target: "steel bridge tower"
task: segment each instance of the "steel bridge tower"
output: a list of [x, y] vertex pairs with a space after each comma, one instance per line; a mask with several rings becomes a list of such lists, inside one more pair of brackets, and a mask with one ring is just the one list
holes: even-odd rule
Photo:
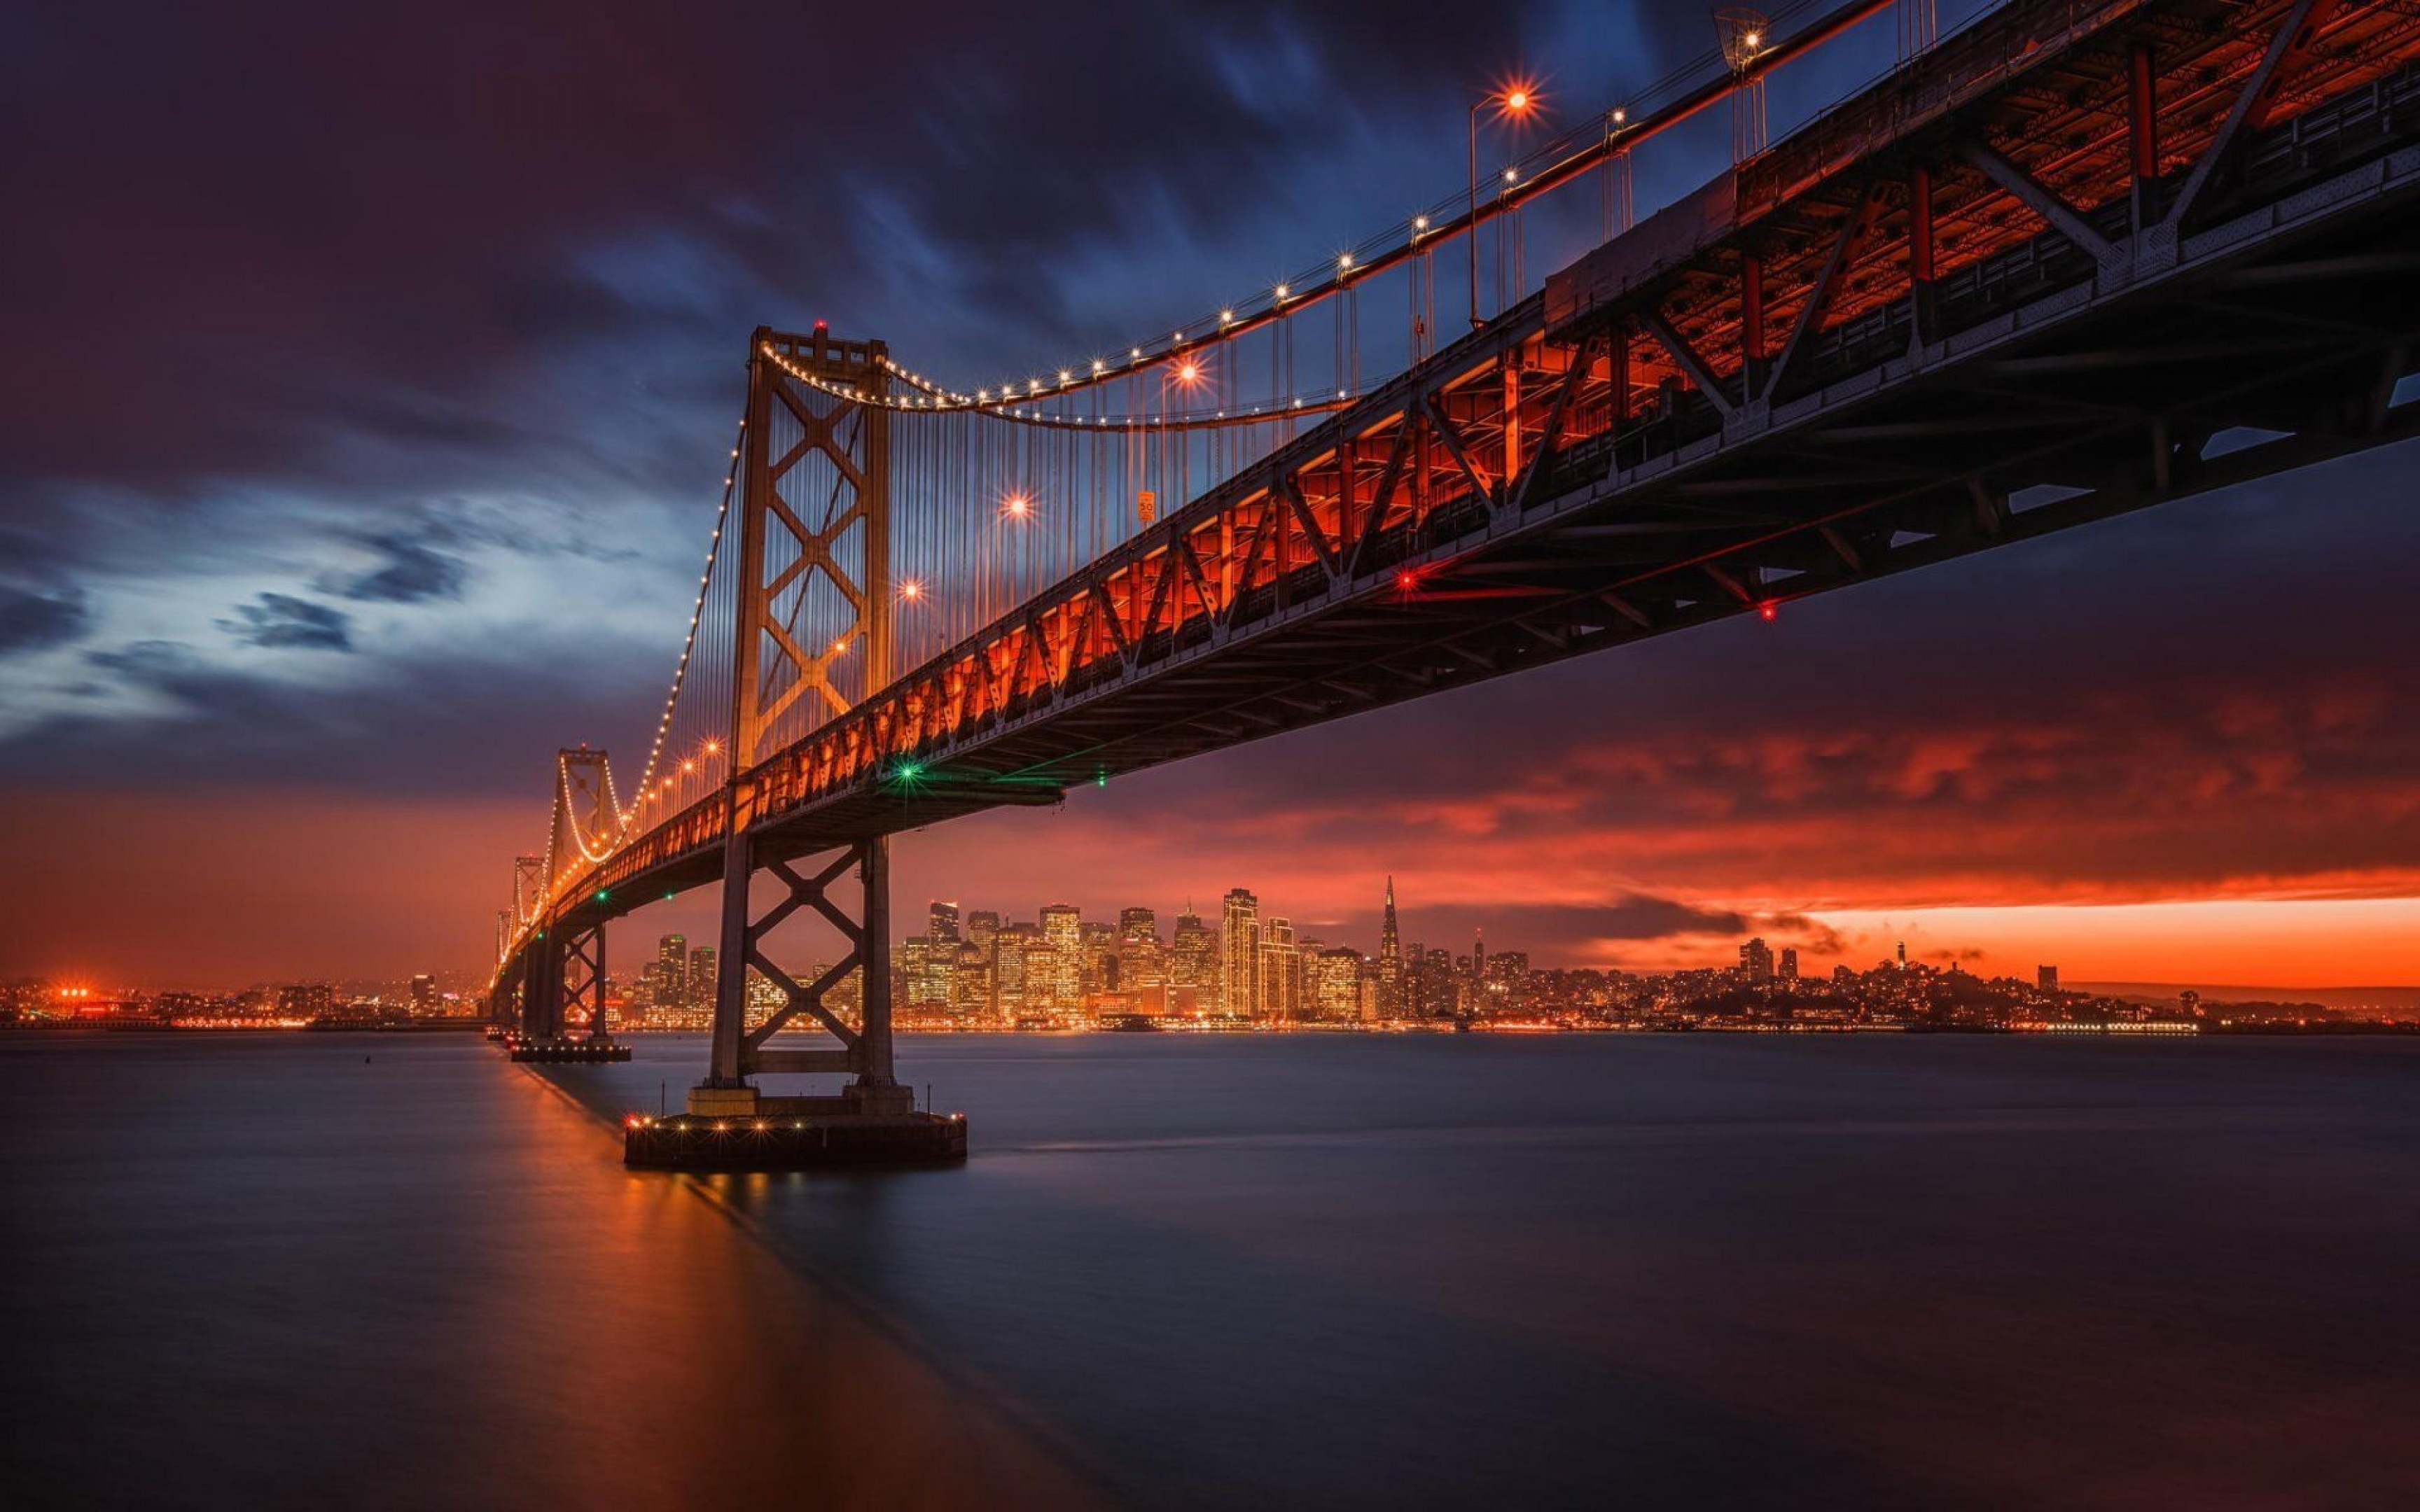
[[[759, 826], [768, 817], [767, 784], [749, 780], [759, 763], [801, 733], [880, 690], [892, 679], [889, 410], [873, 399], [888, 392], [887, 350], [881, 343], [835, 340], [821, 326], [802, 336], [759, 328], [752, 337], [741, 475], [727, 832], [709, 1073], [689, 1097], [692, 1114], [749, 1113], [758, 1106], [749, 1077], [755, 1072], [846, 1072], [854, 1077], [839, 1101], [849, 1113], [910, 1113], [913, 1093], [894, 1079], [892, 1020], [888, 837], [875, 833], [807, 858], [759, 855]], [[825, 919], [847, 944], [837, 962], [804, 983], [768, 954], [768, 934], [803, 908]], [[836, 1043], [813, 1050], [775, 1047], [768, 1041], [802, 1014]], [[761, 1023], [748, 1023], [751, 970], [772, 984], [782, 1000]], [[859, 978], [857, 1022], [845, 1018], [832, 997], [853, 974]], [[781, 884], [780, 899], [759, 913], [753, 885], [766, 874]]]
[[[583, 1026], [589, 1041], [602, 1046], [607, 1041], [605, 920], [600, 918], [540, 933], [527, 955], [521, 989], [521, 1028], [530, 1040], [560, 1041], [572, 1025]], [[534, 918], [543, 908], [548, 890], [582, 853], [612, 841], [618, 824], [607, 754], [584, 746], [558, 750], [556, 785], [548, 856], [516, 858], [516, 906], [520, 908], [526, 887]]]

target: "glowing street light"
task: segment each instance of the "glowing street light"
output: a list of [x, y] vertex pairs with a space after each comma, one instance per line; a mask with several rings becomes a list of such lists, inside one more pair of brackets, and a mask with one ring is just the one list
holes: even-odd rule
[[1468, 240], [1469, 316], [1474, 330], [1483, 323], [1479, 314], [1477, 265], [1478, 248], [1477, 213], [1477, 132], [1480, 111], [1493, 104], [1499, 118], [1525, 118], [1537, 105], [1539, 100], [1531, 85], [1517, 82], [1501, 92], [1481, 98], [1471, 104], [1468, 118], [1468, 214], [1466, 231]]

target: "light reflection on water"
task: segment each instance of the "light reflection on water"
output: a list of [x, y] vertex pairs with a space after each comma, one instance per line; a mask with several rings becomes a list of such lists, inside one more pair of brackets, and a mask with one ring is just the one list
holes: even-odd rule
[[163, 1500], [297, 1500], [383, 1486], [388, 1502], [690, 1504], [755, 1492], [821, 1504], [1066, 1504], [1092, 1489], [1148, 1504], [1411, 1504], [1463, 1502], [2147, 1505], [2390, 1502], [2420, 1474], [2405, 1428], [2420, 1400], [2405, 1283], [2420, 1255], [2420, 1045], [2377, 1041], [2128, 1043], [1918, 1040], [1089, 1037], [907, 1040], [903, 1069], [971, 1115], [974, 1160], [950, 1172], [683, 1178], [622, 1172], [610, 1123], [694, 1078], [701, 1041], [646, 1039], [630, 1065], [525, 1070], [457, 1041], [330, 1039], [0, 1047], [0, 1071], [37, 1128], [15, 1138], [9, 1315], [45, 1384], [10, 1406], [39, 1487], [115, 1486]]

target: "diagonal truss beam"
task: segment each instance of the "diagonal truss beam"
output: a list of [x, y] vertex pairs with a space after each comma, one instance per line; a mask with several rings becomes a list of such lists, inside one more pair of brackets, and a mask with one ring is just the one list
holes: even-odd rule
[[1963, 159], [2010, 195], [2040, 215], [2098, 263], [2108, 265], [2121, 258], [2120, 249], [2074, 208], [2018, 165], [1984, 143], [1969, 142], [1961, 149]]
[[2182, 227], [2218, 170], [2229, 161], [2247, 126], [2255, 130], [2288, 57], [2306, 47], [2306, 36], [2324, 24], [2338, 0], [2297, 0], [2237, 95], [2228, 113], [2196, 162], [2167, 213], [2169, 223]]
[[1637, 312], [1637, 319], [1647, 334], [1662, 347], [1696, 387], [1727, 420], [1736, 415], [1739, 408], [1727, 392], [1726, 386], [1694, 347], [1658, 310], [1644, 307]]

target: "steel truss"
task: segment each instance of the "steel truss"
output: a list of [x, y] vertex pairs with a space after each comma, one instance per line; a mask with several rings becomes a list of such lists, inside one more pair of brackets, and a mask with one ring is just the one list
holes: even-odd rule
[[[708, 1088], [739, 1088], [756, 1072], [851, 1073], [859, 1088], [893, 1088], [891, 1011], [888, 839], [857, 839], [819, 870], [804, 875], [787, 864], [797, 854], [764, 854], [750, 833], [764, 812], [762, 794], [751, 778], [769, 728], [811, 691], [822, 705], [807, 714], [841, 716], [855, 706], [830, 671], [835, 657], [859, 643], [866, 690], [887, 684], [890, 515], [888, 415], [880, 406], [807, 395], [768, 354], [777, 352], [806, 373], [872, 396], [885, 392], [884, 348], [878, 344], [836, 341], [821, 331], [799, 338], [759, 330], [751, 340], [751, 396], [745, 443], [733, 731], [734, 778], [727, 790], [721, 872], [723, 898]], [[849, 944], [842, 959], [803, 985], [767, 954], [768, 935], [803, 907], [824, 918]], [[821, 654], [807, 653], [795, 634], [796, 609], [818, 575], [849, 609], [849, 627]], [[810, 527], [784, 496], [784, 486], [811, 456], [824, 459], [834, 480], [821, 525]], [[768, 1041], [802, 1013], [838, 1042], [838, 1049], [775, 1048]], [[759, 973], [782, 991], [783, 1005], [752, 1029], [746, 1021], [750, 973]], [[854, 973], [859, 977], [860, 1017], [853, 1026], [827, 1005], [827, 995]], [[751, 893], [760, 868], [783, 885], [784, 896], [768, 912], [754, 917]], [[777, 407], [798, 423], [801, 439], [776, 455], [770, 421]], [[861, 898], [855, 917], [834, 901], [830, 888], [853, 867]], [[768, 535], [784, 532], [791, 550], [784, 562], [768, 554]], [[835, 547], [853, 531], [863, 545], [853, 564]]]
[[[1535, 296], [979, 633], [782, 748], [754, 754], [726, 799], [689, 809], [629, 845], [600, 874], [601, 886], [675, 889], [1001, 804], [1053, 802], [1065, 787], [1719, 618], [2376, 446], [2413, 433], [2416, 406], [2393, 404], [2420, 327], [2420, 13], [2359, 0], [2018, 0], [1689, 201], [1577, 263]], [[746, 909], [726, 912], [725, 972], [745, 968]]]
[[[783, 885], [783, 896], [761, 916], [748, 918], [748, 882], [756, 871], [745, 864], [730, 872], [739, 885], [726, 881], [726, 955], [718, 965], [726, 978], [754, 970], [779, 988], [784, 1001], [760, 1024], [748, 1026], [744, 1003], [718, 996], [707, 1087], [738, 1088], [754, 1072], [836, 1072], [851, 1074], [861, 1088], [894, 1087], [890, 980], [888, 839], [876, 837], [841, 847], [819, 869], [801, 872], [779, 857], [766, 860], [762, 868]], [[846, 940], [846, 951], [811, 982], [800, 983], [767, 953], [767, 936], [801, 909], [813, 910]], [[801, 1014], [821, 1027], [840, 1047], [810, 1049], [774, 1047], [769, 1041]], [[828, 997], [853, 976], [859, 979], [860, 1015], [853, 1025], [828, 1004]], [[831, 887], [853, 870], [860, 899], [854, 914], [832, 895]], [[735, 900], [744, 922], [735, 946], [727, 927]]]

